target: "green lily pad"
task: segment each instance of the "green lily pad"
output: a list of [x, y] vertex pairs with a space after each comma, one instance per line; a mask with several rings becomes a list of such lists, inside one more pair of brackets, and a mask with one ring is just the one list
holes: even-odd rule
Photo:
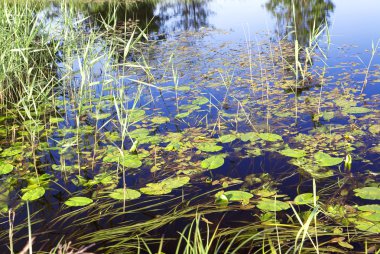
[[0, 161], [0, 175], [8, 174], [8, 173], [12, 172], [14, 167], [12, 167], [14, 166], [10, 164], [2, 161]]
[[65, 120], [62, 118], [51, 117], [49, 120], [50, 123], [53, 124], [57, 123], [62, 122]]
[[231, 201], [249, 201], [253, 196], [252, 194], [247, 192], [241, 191], [226, 191], [228, 192], [224, 192], [224, 194], [230, 202]]
[[154, 117], [150, 120], [154, 123], [157, 124], [162, 124], [166, 123], [170, 121], [170, 118], [166, 117], [158, 116]]
[[285, 156], [291, 157], [294, 158], [299, 158], [303, 157], [307, 155], [305, 151], [303, 150], [297, 149], [293, 149], [287, 148], [289, 149], [285, 149], [279, 152], [281, 154]]
[[22, 147], [10, 147], [2, 151], [1, 156], [2, 157], [8, 157], [16, 155], [22, 153], [22, 152], [24, 148]]
[[380, 200], [380, 188], [378, 187], [363, 187], [365, 188], [354, 189], [355, 195], [363, 199], [376, 200]]
[[369, 149], [370, 152], [373, 153], [380, 153], [380, 144], [377, 145]]
[[258, 202], [257, 207], [262, 210], [265, 211], [273, 211], [271, 212], [277, 211], [286, 210], [290, 208], [290, 206], [289, 204], [278, 200], [266, 199], [262, 199], [262, 200]]
[[196, 98], [193, 102], [192, 100], [192, 104], [197, 105], [202, 105], [207, 103], [210, 101], [205, 97], [200, 97]]
[[244, 142], [250, 141], [253, 142], [259, 139], [259, 137], [258, 133], [254, 132], [250, 132], [246, 133], [240, 134], [240, 139]]
[[219, 137], [219, 141], [222, 143], [228, 143], [232, 142], [237, 138], [236, 135], [232, 134], [227, 134], [229, 135], [224, 135]]
[[165, 185], [166, 189], [167, 188], [173, 189], [181, 187], [187, 184], [190, 180], [191, 179], [187, 176], [179, 176], [172, 178], [168, 178], [162, 181], [161, 184]]
[[196, 145], [197, 149], [198, 149], [205, 152], [217, 152], [223, 149], [223, 147], [218, 145], [215, 144], [217, 143], [206, 142], [204, 143], [197, 143]]
[[141, 193], [135, 190], [131, 189], [127, 189], [119, 188], [121, 189], [116, 189], [111, 193], [108, 195], [112, 198], [118, 200], [129, 200], [138, 199], [141, 195]]
[[380, 222], [380, 213], [366, 212], [361, 212], [360, 214], [359, 212], [359, 217], [360, 217], [366, 220], [376, 222]]
[[323, 112], [323, 115], [322, 116], [324, 120], [329, 121], [334, 118], [334, 112]]
[[376, 125], [371, 125], [368, 130], [369, 130], [369, 132], [375, 135], [380, 133], [380, 124], [374, 124]]
[[201, 162], [201, 167], [207, 169], [215, 169], [221, 167], [224, 163], [224, 159], [223, 157], [219, 155], [214, 155], [216, 156], [212, 156], [206, 159]]
[[360, 206], [359, 205], [358, 210], [362, 211], [366, 211], [380, 213], [380, 205], [375, 204], [373, 205], [366, 205]]
[[137, 155], [131, 155], [127, 154], [129, 155], [124, 155], [124, 158], [121, 158], [120, 164], [126, 167], [131, 168], [138, 168], [143, 164]]
[[[295, 197], [294, 202], [295, 204], [300, 205], [309, 204], [313, 204], [314, 202], [314, 198], [313, 193], [304, 193]], [[318, 200], [319, 198], [317, 195], [316, 199]]]
[[22, 197], [21, 196], [22, 200], [29, 201], [33, 201], [38, 199], [42, 197], [45, 193], [45, 189], [42, 187], [36, 187], [38, 188], [31, 189], [24, 193]]
[[179, 176], [172, 178], [168, 178], [158, 183], [149, 183], [144, 187], [140, 188], [140, 191], [145, 194], [150, 195], [162, 195], [170, 193], [173, 189], [181, 187], [186, 184], [191, 180], [188, 176]]
[[282, 140], [282, 137], [280, 135], [271, 133], [259, 133], [258, 136], [262, 139], [269, 142], [273, 142]]
[[344, 113], [351, 114], [361, 114], [371, 112], [371, 110], [367, 108], [363, 107], [345, 107], [343, 110]]
[[190, 115], [190, 111], [188, 111], [186, 112], [180, 113], [175, 116], [175, 118], [182, 119], [180, 118], [184, 118]]
[[357, 220], [359, 221], [355, 221], [356, 227], [356, 228], [360, 230], [369, 232], [374, 233], [380, 233], [380, 223], [378, 222], [373, 222], [362, 220]]
[[63, 202], [68, 206], [73, 207], [79, 207], [86, 206], [94, 202], [93, 201], [93, 200], [89, 198], [85, 197], [71, 197], [67, 201]]
[[333, 166], [339, 164], [343, 161], [343, 158], [340, 158], [332, 157], [328, 154], [321, 152], [319, 152], [314, 155], [314, 157], [315, 159], [318, 164], [323, 167]]

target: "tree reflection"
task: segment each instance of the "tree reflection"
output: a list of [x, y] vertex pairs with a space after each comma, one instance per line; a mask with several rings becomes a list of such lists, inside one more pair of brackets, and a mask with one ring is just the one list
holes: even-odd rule
[[[286, 36], [292, 40], [294, 40], [294, 33], [291, 33], [296, 26], [297, 30], [297, 39], [301, 45], [308, 45], [311, 33], [319, 26], [329, 22], [328, 20], [335, 7], [331, 0], [269, 0], [266, 4], [266, 9], [272, 13], [276, 17], [277, 21], [278, 34], [283, 37]], [[295, 16], [295, 22], [293, 15], [293, 4], [294, 2]]]

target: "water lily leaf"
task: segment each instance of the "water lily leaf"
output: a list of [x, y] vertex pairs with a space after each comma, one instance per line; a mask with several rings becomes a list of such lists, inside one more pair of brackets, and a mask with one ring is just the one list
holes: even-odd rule
[[62, 118], [51, 117], [49, 120], [50, 123], [53, 124], [57, 123], [62, 122], [65, 120]]
[[161, 184], [165, 185], [166, 189], [167, 188], [173, 189], [181, 187], [188, 183], [190, 181], [190, 177], [186, 176], [179, 176], [172, 178], [168, 178], [162, 181]]
[[63, 202], [68, 206], [73, 207], [79, 207], [86, 206], [94, 202], [93, 201], [93, 200], [89, 198], [85, 197], [71, 197], [67, 201]]
[[361, 212], [360, 214], [359, 212], [359, 217], [360, 217], [366, 220], [376, 222], [380, 222], [380, 213], [366, 212]]
[[262, 139], [269, 142], [273, 142], [282, 140], [282, 137], [280, 135], [271, 133], [259, 133], [258, 136]]
[[343, 158], [340, 158], [332, 157], [328, 154], [321, 152], [319, 152], [314, 155], [314, 157], [315, 159], [318, 164], [323, 167], [333, 166], [339, 164], [343, 161]]
[[193, 102], [192, 100], [192, 104], [197, 105], [202, 105], [207, 103], [210, 101], [205, 97], [200, 97], [196, 98]]
[[334, 112], [323, 112], [323, 115], [322, 116], [324, 120], [329, 121], [334, 118]]
[[372, 200], [380, 200], [380, 188], [378, 187], [366, 187], [362, 188], [355, 189], [354, 188], [355, 196], [359, 196], [360, 198]]
[[144, 118], [145, 114], [145, 111], [141, 109], [130, 109], [132, 110], [128, 110], [128, 116], [129, 122], [136, 122], [140, 121]]
[[166, 117], [158, 116], [154, 117], [150, 120], [154, 123], [157, 124], [163, 124], [170, 121], [170, 118]]
[[343, 110], [344, 113], [351, 114], [361, 114], [371, 112], [371, 110], [367, 108], [363, 107], [345, 107]]
[[207, 169], [215, 169], [221, 167], [224, 163], [224, 159], [223, 157], [219, 155], [214, 155], [216, 156], [212, 156], [206, 159], [201, 162], [201, 167]]
[[375, 204], [373, 205], [366, 205], [360, 206], [359, 205], [358, 210], [362, 211], [366, 211], [380, 213], [380, 205]]
[[250, 132], [246, 133], [240, 134], [240, 139], [244, 142], [250, 141], [253, 142], [259, 139], [259, 137], [258, 133], [254, 132]]
[[223, 206], [227, 206], [229, 201], [227, 197], [224, 193], [224, 191], [219, 191], [219, 192], [215, 194], [216, 199], [215, 202], [217, 204]]
[[375, 153], [380, 153], [380, 144], [377, 145], [369, 149], [370, 152]]
[[236, 135], [232, 134], [226, 134], [228, 135], [224, 135], [219, 137], [219, 141], [222, 143], [228, 143], [232, 142], [237, 138]]
[[180, 118], [184, 118], [190, 115], [190, 111], [188, 111], [186, 112], [180, 113], [175, 116], [175, 118], [182, 119]]
[[277, 211], [286, 210], [290, 208], [290, 206], [289, 204], [278, 200], [266, 199], [262, 199], [262, 200], [258, 202], [257, 207], [262, 210], [265, 211]]
[[2, 157], [8, 157], [16, 155], [22, 153], [23, 149], [23, 147], [10, 147], [2, 151], [1, 156]]
[[[309, 204], [313, 204], [314, 202], [314, 198], [313, 193], [304, 193], [295, 197], [294, 202], [295, 204], [300, 205]], [[320, 199], [319, 198], [317, 195], [316, 200]]]
[[277, 192], [275, 190], [261, 189], [257, 189], [253, 191], [253, 195], [254, 194], [261, 197], [269, 197], [274, 196]]
[[2, 161], [0, 161], [0, 175], [8, 174], [8, 173], [12, 172], [14, 167], [12, 167], [14, 166], [10, 164]]
[[224, 192], [224, 194], [228, 199], [230, 201], [241, 201], [245, 202], [246, 201], [250, 201], [248, 200], [254, 196], [250, 193], [242, 191], [226, 191], [228, 192]]
[[356, 228], [360, 230], [369, 232], [374, 233], [380, 233], [380, 223], [378, 222], [373, 222], [361, 220], [357, 220], [359, 221], [355, 221], [356, 227]]
[[217, 143], [206, 142], [204, 143], [198, 143], [195, 145], [197, 148], [198, 149], [205, 152], [217, 152], [223, 149], [223, 147], [218, 145], [215, 144]]
[[138, 168], [143, 165], [142, 164], [141, 160], [139, 159], [137, 155], [125, 155], [123, 159], [119, 163], [125, 167], [132, 168]]
[[31, 201], [36, 200], [42, 197], [45, 193], [45, 189], [42, 187], [36, 187], [38, 188], [31, 189], [25, 192], [21, 198], [26, 201]]
[[129, 200], [138, 199], [141, 195], [141, 193], [135, 190], [131, 189], [127, 189], [119, 188], [120, 189], [116, 189], [111, 193], [109, 195], [110, 197], [117, 200]]
[[280, 150], [280, 154], [282, 154], [282, 155], [294, 158], [300, 158], [306, 156], [306, 152], [303, 150], [297, 149], [293, 149], [287, 148], [289, 149], [285, 149], [281, 151]]
[[371, 125], [368, 130], [369, 130], [369, 132], [375, 135], [380, 133], [380, 124], [375, 124], [377, 125]]
[[150, 183], [146, 184], [146, 187], [144, 187], [140, 188], [140, 191], [145, 194], [150, 195], [162, 195], [170, 193], [172, 190], [171, 188], [167, 188], [164, 184], [160, 183]]

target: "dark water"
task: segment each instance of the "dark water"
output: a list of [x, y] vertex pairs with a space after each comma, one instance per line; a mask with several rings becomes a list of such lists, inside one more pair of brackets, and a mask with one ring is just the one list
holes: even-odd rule
[[[271, 70], [273, 46], [281, 40], [293, 44], [296, 37], [301, 47], [309, 45], [314, 28], [326, 21], [328, 28], [319, 39], [319, 45], [328, 58], [316, 56], [310, 71], [317, 74], [324, 66], [326, 79], [325, 90], [330, 92], [331, 97], [326, 96], [326, 102], [331, 103], [352, 90], [352, 94], [357, 94], [363, 84], [364, 74], [371, 57], [371, 44], [380, 40], [380, 4], [375, 0], [356, 1], [335, 0], [294, 1], [295, 19], [294, 23], [292, 0], [272, 0], [164, 1], [141, 1], [131, 6], [120, 3], [117, 7], [117, 20], [137, 20], [140, 27], [144, 29], [148, 25], [148, 31], [152, 46], [145, 49], [151, 64], [158, 68], [152, 71], [153, 75], [159, 77], [166, 75], [162, 68], [173, 54], [173, 65], [178, 73], [180, 86], [190, 86], [179, 94], [181, 101], [180, 105], [185, 107], [201, 95], [208, 98], [226, 114], [235, 114], [241, 102], [246, 100], [247, 113], [258, 130], [281, 134], [289, 145], [296, 143], [291, 139], [299, 133], [311, 133], [322, 139], [327, 137], [314, 133], [339, 131], [340, 126], [358, 126], [379, 124], [380, 65], [379, 51], [375, 53], [370, 69], [370, 73], [364, 96], [358, 100], [358, 106], [366, 106], [374, 110], [373, 119], [356, 118], [340, 115], [332, 120], [315, 120], [315, 114], [306, 107], [316, 97], [321, 86], [317, 84], [298, 91], [299, 100], [307, 109], [299, 113], [299, 119], [295, 124], [293, 107], [294, 93], [282, 88], [282, 93], [264, 94], [265, 88], [258, 85], [253, 92], [247, 81], [253, 78], [255, 83], [261, 83], [260, 65], [273, 74], [263, 84], [272, 88], [278, 85], [276, 79], [277, 66]], [[300, 191], [311, 192], [311, 178], [297, 173], [297, 167], [287, 163], [288, 159], [274, 152], [278, 147], [268, 145], [258, 156], [248, 153], [256, 146], [267, 146], [261, 143], [250, 144], [237, 140], [229, 144], [223, 144], [224, 152], [230, 154], [222, 168], [204, 173], [191, 180], [192, 187], [183, 187], [189, 198], [216, 188], [205, 182], [205, 178], [216, 180], [226, 177], [242, 179], [253, 174], [270, 174], [281, 192], [294, 198]], [[67, 199], [68, 194], [55, 186], [44, 199], [31, 205], [32, 212], [41, 211], [35, 216], [43, 221], [34, 227], [38, 238], [36, 248], [47, 249], [56, 244], [58, 239], [64, 235], [75, 242], [76, 237], [92, 232], [116, 228], [128, 221], [146, 221], [168, 211], [165, 205], [146, 211], [112, 217], [105, 216], [89, 225], [73, 227], [83, 216], [91, 216], [99, 210], [90, 210], [56, 224], [45, 224], [51, 218], [65, 214], [68, 210], [61, 210], [61, 203]], [[158, 111], [171, 118], [170, 122], [154, 129], [154, 133], [164, 135], [170, 132], [192, 132], [194, 127], [206, 128], [205, 116], [210, 123], [218, 122], [219, 110], [202, 105], [198, 111], [181, 122], [174, 119], [178, 112], [174, 93], [152, 90], [152, 96], [158, 98], [152, 104], [149, 92], [143, 93], [138, 106], [144, 107], [148, 115]], [[361, 174], [367, 170], [380, 173], [378, 154], [363, 151], [379, 142], [379, 136], [363, 137], [364, 147], [358, 146], [356, 151], [360, 153], [353, 164], [353, 171], [359, 182], [366, 179]], [[115, 6], [108, 3], [77, 3], [76, 10], [80, 17], [89, 17], [88, 22], [104, 30], [96, 20], [100, 17], [110, 16]], [[44, 32], [52, 36], [64, 26], [59, 5], [51, 4], [37, 15], [50, 26]], [[157, 177], [146, 168], [127, 176], [127, 186], [137, 189], [150, 182], [175, 174], [174, 169]], [[157, 229], [151, 234], [174, 236], [189, 220], [183, 219], [163, 229]], [[104, 65], [111, 59], [102, 58], [92, 66], [93, 81], [103, 82]], [[59, 173], [53, 172], [58, 178], [57, 182], [71, 192], [82, 191], [88, 196], [96, 196], [92, 190], [85, 190], [59, 178]], [[43, 163], [59, 165], [63, 162], [58, 151], [52, 151], [41, 159]], [[252, 131], [250, 123], [246, 121], [237, 127], [227, 120], [225, 134], [232, 130], [243, 132]], [[75, 107], [66, 111], [68, 122], [59, 124], [59, 129], [66, 129], [75, 126]], [[84, 136], [83, 151], [90, 151], [94, 142], [93, 135]], [[155, 204], [158, 200], [164, 202], [167, 197], [146, 198], [146, 203], [130, 205], [140, 208], [147, 204]], [[102, 169], [102, 163], [97, 163], [95, 172], [87, 171], [82, 176], [92, 179]], [[193, 204], [212, 203], [213, 195], [196, 199]], [[104, 121], [97, 122], [99, 126], [106, 125], [104, 132], [116, 131], [114, 127]], [[206, 158], [189, 151], [190, 161], [195, 162]], [[25, 219], [26, 213], [23, 209], [16, 217], [16, 225]], [[174, 86], [169, 78], [156, 84], [165, 87]], [[95, 96], [105, 95], [101, 84], [95, 87]], [[67, 139], [75, 135], [71, 134], [63, 138], [57, 131], [53, 135], [53, 140]], [[238, 218], [248, 220], [253, 215], [246, 211]], [[67, 165], [75, 165], [77, 159], [75, 155], [67, 160]], [[320, 182], [322, 186], [332, 184], [336, 178]], [[292, 116], [275, 118], [276, 113], [288, 113]], [[103, 42], [99, 40], [96, 51], [104, 50]], [[64, 64], [58, 64], [61, 68], [57, 76], [65, 74]], [[181, 190], [175, 190], [169, 197], [181, 196]], [[80, 74], [74, 74], [73, 81], [79, 83], [81, 79]], [[255, 61], [255, 70], [251, 71], [248, 62]], [[17, 248], [25, 245], [26, 239], [17, 242]], [[336, 106], [326, 105], [325, 111], [334, 110]], [[110, 242], [95, 241], [98, 247]], [[230, 93], [226, 85], [229, 81], [233, 84]], [[26, 236], [25, 227], [17, 236]], [[217, 139], [217, 132], [206, 132]], [[328, 198], [330, 193], [320, 193], [321, 197]], [[264, 103], [266, 98], [273, 100], [273, 104]], [[162, 156], [169, 158], [173, 155], [168, 152]], [[234, 226], [233, 222], [229, 221], [224, 226]], [[105, 142], [99, 146], [104, 147], [112, 144]], [[135, 102], [129, 101], [125, 105], [130, 106]], [[77, 62], [72, 68], [79, 70]], [[168, 207], [177, 203], [175, 199]], [[298, 32], [293, 33], [295, 24]], [[283, 76], [293, 76], [287, 72]], [[267, 60], [256, 61], [262, 57]], [[173, 167], [179, 166], [171, 161]], [[115, 116], [114, 109], [109, 110]], [[121, 209], [119, 203], [115, 209]], [[136, 94], [132, 87], [131, 94]], [[141, 77], [137, 73], [134, 78]], [[113, 165], [110, 170], [117, 169]], [[343, 176], [338, 173], [335, 177]]]

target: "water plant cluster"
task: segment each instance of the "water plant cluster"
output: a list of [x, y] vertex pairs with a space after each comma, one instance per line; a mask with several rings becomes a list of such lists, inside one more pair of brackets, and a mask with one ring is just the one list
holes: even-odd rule
[[[0, 237], [1, 249], [8, 252], [75, 253], [215, 253], [283, 252], [320, 253], [357, 251], [372, 253], [379, 250], [380, 212], [379, 152], [380, 114], [379, 92], [371, 92], [378, 84], [380, 70], [378, 65], [358, 66], [354, 61], [328, 67], [326, 53], [329, 47], [328, 24], [315, 25], [308, 44], [299, 44], [297, 38], [271, 40], [264, 34], [257, 41], [244, 40], [240, 43], [206, 43], [224, 32], [211, 29], [183, 32], [165, 40], [153, 40], [148, 27], [139, 27], [137, 22], [118, 19], [115, 13], [119, 5], [108, 3], [115, 11], [93, 18], [73, 3], [64, 1], [42, 3], [31, 1], [2, 1], [0, 11], [1, 70], [0, 75]], [[375, 43], [370, 53], [371, 59], [379, 57]], [[41, 15], [46, 10], [53, 11], [54, 15]]]

